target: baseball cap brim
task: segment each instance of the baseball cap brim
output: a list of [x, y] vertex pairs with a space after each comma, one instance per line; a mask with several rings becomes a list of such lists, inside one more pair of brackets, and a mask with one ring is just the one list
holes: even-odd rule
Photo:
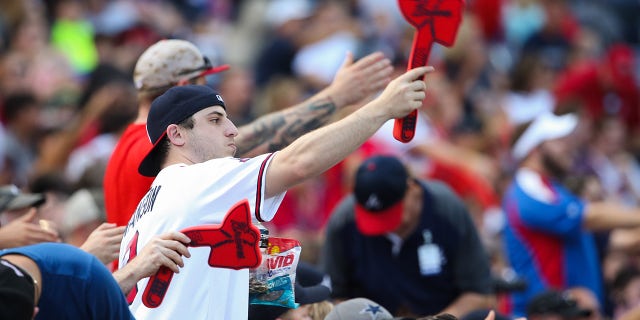
[[401, 222], [404, 209], [403, 201], [397, 201], [399, 202], [386, 209], [381, 211], [370, 211], [358, 203], [355, 206], [355, 217], [356, 225], [362, 234], [371, 236], [382, 235], [388, 233], [397, 229]]
[[6, 210], [14, 210], [21, 209], [29, 207], [36, 207], [42, 205], [46, 200], [45, 194], [36, 193], [38, 194], [20, 194], [9, 203]]
[[212, 66], [212, 67], [203, 71], [200, 75], [200, 76], [204, 76], [222, 72], [227, 70], [231, 67], [227, 64], [223, 64], [223, 65], [216, 66]]
[[161, 170], [161, 157], [158, 146], [165, 141], [166, 131], [157, 141], [152, 148], [143, 159], [138, 168], [138, 171], [141, 175], [149, 177], [155, 177]]
[[562, 138], [573, 132], [577, 126], [578, 122], [577, 116], [573, 114], [566, 114], [561, 116], [557, 116], [551, 113], [546, 113], [539, 116], [535, 119], [518, 140], [514, 146], [512, 152], [514, 159], [519, 160], [523, 159], [536, 147], [546, 141]]
[[32, 207], [37, 207], [41, 205], [46, 202], [46, 196], [41, 193], [17, 193], [7, 192], [6, 193], [4, 189], [0, 194], [0, 211], [9, 210], [17, 210]]

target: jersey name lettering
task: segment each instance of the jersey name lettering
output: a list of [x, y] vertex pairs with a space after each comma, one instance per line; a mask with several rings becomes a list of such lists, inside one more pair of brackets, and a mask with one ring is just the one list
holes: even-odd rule
[[138, 205], [135, 212], [129, 222], [125, 230], [124, 235], [125, 237], [129, 230], [134, 228], [137, 221], [143, 217], [144, 215], [152, 210], [158, 194], [162, 186], [158, 185], [152, 187], [147, 193]]

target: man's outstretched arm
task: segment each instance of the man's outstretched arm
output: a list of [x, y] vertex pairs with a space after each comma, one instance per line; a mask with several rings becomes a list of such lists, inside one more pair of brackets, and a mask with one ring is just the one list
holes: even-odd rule
[[392, 69], [391, 62], [381, 53], [377, 52], [369, 55], [354, 63], [351, 53], [348, 53], [342, 66], [329, 86], [312, 97], [301, 103], [280, 111], [271, 113], [263, 116], [246, 125], [239, 128], [239, 134], [235, 141], [238, 148], [236, 157], [248, 157], [279, 150], [288, 145], [293, 141], [304, 134], [329, 123], [338, 110], [358, 102], [385, 88], [390, 80]]

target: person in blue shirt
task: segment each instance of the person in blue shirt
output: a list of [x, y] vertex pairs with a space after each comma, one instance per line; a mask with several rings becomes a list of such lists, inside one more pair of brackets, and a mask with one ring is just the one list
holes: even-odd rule
[[611, 202], [587, 202], [569, 191], [561, 182], [569, 172], [574, 162], [573, 156], [576, 145], [573, 134], [578, 124], [577, 116], [570, 114], [558, 116], [548, 112], [540, 115], [523, 129], [512, 149], [513, 158], [518, 162], [518, 167], [503, 197], [503, 208], [506, 218], [504, 241], [508, 263], [518, 276], [527, 282], [527, 289], [512, 294], [510, 304], [514, 315], [521, 316], [525, 314], [527, 303], [536, 295], [549, 289], [567, 289], [573, 287], [584, 287], [592, 291], [603, 302], [602, 276], [591, 231], [640, 227], [640, 210]]
[[186, 235], [176, 232], [171, 232], [154, 238], [126, 267], [117, 271], [112, 275], [102, 262], [93, 255], [69, 244], [47, 242], [4, 250], [0, 251], [0, 318], [21, 319], [31, 319], [35, 314], [35, 319], [133, 319], [124, 295], [142, 278], [155, 274], [160, 266], [167, 266], [177, 273], [183, 264], [182, 256], [190, 257], [185, 244], [190, 241]]

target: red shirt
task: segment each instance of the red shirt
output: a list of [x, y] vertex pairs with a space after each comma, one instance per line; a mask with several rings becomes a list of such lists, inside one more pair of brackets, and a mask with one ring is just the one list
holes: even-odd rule
[[150, 177], [145, 177], [138, 173], [138, 167], [144, 157], [150, 150], [153, 147], [147, 135], [145, 124], [131, 124], [126, 129], [113, 152], [107, 165], [103, 183], [105, 207], [107, 220], [120, 226], [126, 225], [137, 206], [140, 201], [149, 189], [154, 179]]

